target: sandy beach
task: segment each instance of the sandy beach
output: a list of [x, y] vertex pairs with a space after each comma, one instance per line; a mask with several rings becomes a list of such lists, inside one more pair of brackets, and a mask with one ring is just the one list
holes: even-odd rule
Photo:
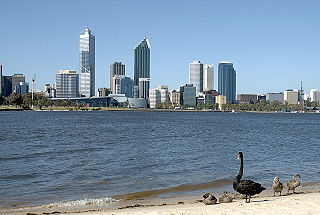
[[[212, 205], [204, 205], [201, 201], [201, 196], [188, 196], [165, 200], [161, 199], [149, 199], [129, 201], [112, 203], [107, 207], [100, 205], [90, 205], [79, 207], [55, 207], [48, 205], [16, 209], [1, 209], [0, 213], [6, 215], [39, 215], [44, 214], [91, 215], [136, 215], [140, 214], [163, 215], [207, 215], [211, 214], [228, 215], [235, 215], [239, 214], [252, 215], [260, 214], [265, 215], [275, 214], [288, 215], [296, 214], [303, 215], [320, 215], [320, 196], [319, 185], [318, 183], [310, 188], [306, 187], [298, 189], [297, 193], [293, 194], [286, 194], [274, 197], [272, 191], [268, 190], [261, 194], [251, 199], [251, 203], [245, 203], [245, 199], [234, 199], [232, 203], [224, 203]], [[218, 193], [215, 197], [219, 197]]]

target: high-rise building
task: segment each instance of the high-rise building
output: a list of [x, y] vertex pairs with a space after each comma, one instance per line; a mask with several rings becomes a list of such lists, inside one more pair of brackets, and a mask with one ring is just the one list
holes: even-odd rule
[[29, 84], [25, 82], [20, 82], [18, 86], [17, 84], [15, 87], [15, 93], [17, 94], [24, 95], [28, 93], [29, 93]]
[[152, 89], [149, 90], [149, 99], [150, 107], [152, 108], [156, 107], [157, 104], [161, 103], [165, 103], [169, 101], [169, 99], [168, 86], [160, 85], [159, 84], [158, 88]]
[[129, 98], [133, 98], [133, 85], [134, 87], [133, 81], [130, 77], [122, 76], [122, 78], [120, 80], [120, 92], [121, 94], [125, 94], [125, 96]]
[[180, 105], [195, 107], [196, 105], [196, 87], [195, 87], [191, 84], [187, 84], [185, 85], [180, 87]]
[[139, 98], [141, 98], [148, 99], [149, 97], [150, 82], [150, 78], [139, 78]]
[[1, 88], [3, 88], [3, 84], [2, 71], [2, 66], [0, 63], [0, 95], [3, 95], [2, 91], [4, 90]]
[[223, 61], [219, 63], [218, 70], [218, 90], [221, 96], [222, 95], [223, 95], [227, 97], [227, 102], [230, 103], [235, 103], [236, 97], [236, 72], [231, 62], [223, 62]]
[[45, 90], [44, 88], [45, 96], [52, 98], [56, 98], [56, 88], [55, 84], [45, 84]]
[[120, 75], [114, 75], [111, 79], [111, 86], [112, 86], [111, 90], [112, 94], [120, 94], [120, 79], [123, 77]]
[[[148, 38], [145, 37], [135, 48], [134, 51], [134, 82], [135, 88], [134, 86], [135, 97], [139, 96], [141, 99], [140, 94], [139, 79], [142, 78], [149, 78], [150, 80], [150, 44]], [[149, 89], [148, 88], [148, 92], [147, 95], [149, 93]]]
[[2, 95], [6, 97], [8, 97], [11, 93], [12, 95], [13, 90], [12, 85], [12, 76], [2, 76], [2, 86], [3, 84], [2, 91]]
[[[113, 90], [114, 88], [113, 83], [114, 83], [112, 78], [116, 75], [119, 76], [124, 76], [125, 74], [125, 65], [120, 62], [114, 62], [114, 63], [110, 65], [110, 72], [109, 70], [110, 76], [110, 89]], [[115, 94], [117, 93], [112, 91], [113, 94]]]
[[80, 35], [80, 92], [81, 96], [87, 97], [91, 97], [95, 95], [95, 35], [88, 29], [90, 28], [86, 28]]
[[57, 72], [56, 79], [56, 97], [59, 98], [72, 98], [79, 97], [79, 74], [76, 73], [76, 71], [70, 70], [61, 70]]
[[193, 62], [189, 64], [189, 83], [193, 85], [196, 89], [196, 95], [198, 96], [200, 92], [203, 92], [203, 64], [199, 61], [193, 61]]
[[12, 92], [15, 92], [16, 86], [19, 86], [21, 82], [24, 83], [25, 83], [25, 76], [22, 74], [15, 74], [13, 75], [12, 76]]
[[320, 93], [319, 89], [311, 89], [310, 92], [310, 98], [312, 102], [316, 102], [319, 103], [320, 101]]
[[150, 89], [149, 92], [149, 100], [150, 108], [155, 108], [157, 104], [161, 103], [161, 94], [159, 90], [160, 89], [154, 88], [156, 89]]
[[205, 91], [209, 91], [214, 89], [214, 68], [213, 64], [205, 64], [203, 67], [203, 90]]
[[299, 100], [299, 91], [297, 90], [287, 90], [283, 92], [284, 96], [284, 101], [288, 103], [289, 104], [298, 104]]

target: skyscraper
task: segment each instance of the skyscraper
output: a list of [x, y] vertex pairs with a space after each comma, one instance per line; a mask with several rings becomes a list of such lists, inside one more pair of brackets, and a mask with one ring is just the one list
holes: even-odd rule
[[221, 61], [219, 64], [218, 69], [218, 90], [221, 96], [222, 95], [223, 95], [227, 97], [227, 102], [230, 103], [235, 103], [236, 97], [236, 72], [231, 62], [225, 62]]
[[56, 76], [56, 97], [59, 98], [72, 98], [79, 97], [79, 74], [76, 73], [76, 71], [68, 70], [59, 70]]
[[199, 61], [193, 61], [193, 62], [189, 64], [189, 83], [194, 85], [193, 86], [196, 88], [196, 95], [198, 96], [200, 92], [203, 92], [203, 64]]
[[114, 63], [110, 65], [110, 88], [113, 94], [116, 94], [116, 92], [113, 92], [114, 87], [113, 85], [114, 81], [113, 83], [113, 78], [116, 74], [118, 76], [122, 75], [121, 76], [125, 75], [125, 65], [120, 62], [114, 62]]
[[214, 89], [214, 66], [211, 64], [205, 64], [203, 68], [203, 90], [205, 91], [209, 91]]
[[2, 78], [2, 66], [0, 63], [0, 95], [2, 95], [3, 88], [2, 90], [3, 86], [2, 81], [3, 83]]
[[[139, 84], [139, 79], [142, 78], [150, 78], [150, 44], [148, 38], [145, 37], [135, 48], [134, 51], [134, 73], [135, 97], [138, 97], [138, 95], [141, 95], [139, 91], [140, 91]], [[149, 90], [148, 88], [148, 93], [146, 94], [149, 94]], [[138, 88], [138, 93], [137, 91]]]
[[95, 37], [91, 31], [87, 27], [80, 35], [80, 92], [81, 96], [90, 97], [95, 95]]
[[15, 74], [13, 75], [12, 76], [12, 92], [15, 92], [16, 86], [19, 86], [21, 82], [24, 83], [25, 83], [25, 76], [22, 74]]
[[148, 99], [149, 97], [150, 82], [150, 78], [139, 78], [139, 98], [141, 98]]

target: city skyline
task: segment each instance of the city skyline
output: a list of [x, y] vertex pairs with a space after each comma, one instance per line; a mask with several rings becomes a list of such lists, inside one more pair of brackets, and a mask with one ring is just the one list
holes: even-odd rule
[[[67, 69], [79, 71], [78, 38], [81, 31], [87, 24], [97, 36], [96, 45], [96, 89], [100, 87], [109, 87], [108, 67], [112, 62], [121, 61], [126, 65], [127, 75], [133, 77], [133, 59], [132, 50], [145, 34], [150, 38], [152, 46], [151, 75], [152, 79], [150, 89], [162, 84], [168, 85], [171, 90], [176, 89], [188, 82], [188, 64], [196, 59], [213, 65], [217, 70], [218, 61], [232, 61], [237, 69], [237, 93], [253, 93], [258, 94], [272, 92], [281, 92], [287, 89], [298, 89], [303, 80], [305, 92], [320, 88], [317, 82], [320, 75], [315, 63], [319, 56], [317, 51], [320, 47], [318, 40], [320, 34], [319, 29], [317, 8], [318, 2], [313, 0], [308, 3], [285, 1], [279, 2], [273, 1], [258, 3], [251, 1], [230, 1], [222, 3], [215, 1], [202, 1], [197, 4], [199, 11], [195, 11], [195, 16], [188, 17], [187, 12], [195, 5], [190, 1], [165, 1], [148, 4], [144, 1], [113, 1], [103, 2], [95, 1], [88, 7], [96, 13], [88, 15], [74, 13], [71, 17], [70, 10], [83, 11], [86, 6], [79, 1], [59, 1], [44, 3], [40, 1], [31, 0], [27, 2], [8, 1], [1, 4], [5, 9], [0, 15], [2, 27], [10, 34], [2, 35], [0, 42], [1, 47], [0, 62], [3, 66], [3, 75], [24, 74], [27, 79], [30, 84], [33, 74], [37, 74], [36, 88], [41, 90], [46, 83], [54, 83], [56, 70]], [[190, 31], [187, 27], [197, 24], [199, 28], [206, 29], [206, 33], [200, 35]], [[124, 8], [125, 17], [113, 19], [114, 15], [119, 7]], [[217, 72], [214, 73], [214, 85], [217, 89]], [[140, 4], [145, 6], [143, 12], [137, 13]], [[224, 14], [222, 8], [229, 8], [228, 16]], [[175, 17], [177, 8], [179, 8], [179, 17]], [[111, 13], [103, 13], [107, 7]], [[59, 16], [55, 15], [59, 10]], [[62, 32], [61, 35], [54, 32]]]

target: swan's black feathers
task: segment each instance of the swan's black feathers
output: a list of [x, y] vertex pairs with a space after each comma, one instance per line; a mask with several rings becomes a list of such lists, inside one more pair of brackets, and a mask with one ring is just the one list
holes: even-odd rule
[[267, 188], [262, 187], [261, 184], [255, 182], [250, 180], [242, 180], [238, 182], [236, 181], [233, 185], [234, 190], [240, 193], [241, 194], [249, 195], [252, 196], [260, 193]]

